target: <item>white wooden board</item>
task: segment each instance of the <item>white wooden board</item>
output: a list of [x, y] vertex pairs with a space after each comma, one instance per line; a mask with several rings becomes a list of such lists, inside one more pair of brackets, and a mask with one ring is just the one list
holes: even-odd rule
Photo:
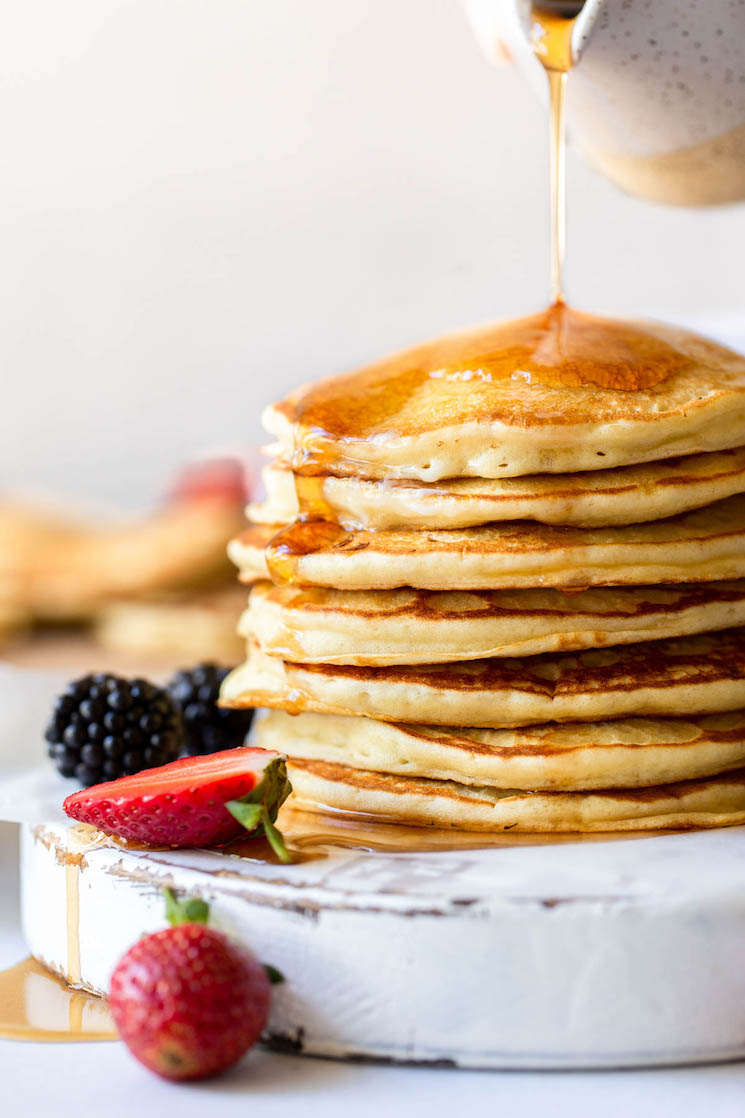
[[[331, 850], [326, 857], [287, 867], [202, 852], [126, 852], [108, 847], [82, 848], [62, 824], [24, 826], [22, 879], [24, 929], [33, 954], [64, 975], [78, 964], [81, 983], [104, 993], [117, 958], [143, 933], [165, 926], [160, 888], [166, 884], [209, 900], [215, 922], [248, 944], [262, 960], [280, 968], [287, 982], [277, 989], [268, 1040], [306, 1054], [502, 1068], [584, 1068], [705, 1062], [745, 1057], [745, 828], [594, 842], [416, 853]], [[70, 919], [70, 883], [79, 893], [79, 906]]]

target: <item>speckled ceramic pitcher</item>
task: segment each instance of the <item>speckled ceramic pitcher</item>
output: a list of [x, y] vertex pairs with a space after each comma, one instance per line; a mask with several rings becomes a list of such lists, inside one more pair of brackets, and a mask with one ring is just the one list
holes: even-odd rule
[[[687, 205], [717, 204], [745, 199], [745, 0], [587, 0], [574, 30], [573, 45], [575, 64], [567, 89], [567, 115], [570, 139], [582, 155], [620, 188], [657, 202]], [[529, 44], [531, 0], [466, 0], [469, 14], [483, 48], [493, 60], [512, 58], [545, 89], [545, 78]]]

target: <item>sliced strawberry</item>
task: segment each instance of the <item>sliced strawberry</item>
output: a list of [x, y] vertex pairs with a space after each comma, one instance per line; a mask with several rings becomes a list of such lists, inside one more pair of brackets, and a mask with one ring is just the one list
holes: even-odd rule
[[282, 861], [292, 861], [274, 824], [279, 808], [291, 791], [286, 772], [285, 759], [275, 752], [242, 746], [205, 756], [186, 757], [160, 767], [87, 788], [70, 796], [64, 801], [63, 808], [70, 818], [89, 824], [106, 833], [151, 845], [182, 847], [198, 847], [224, 844], [249, 830], [258, 834], [264, 833]]

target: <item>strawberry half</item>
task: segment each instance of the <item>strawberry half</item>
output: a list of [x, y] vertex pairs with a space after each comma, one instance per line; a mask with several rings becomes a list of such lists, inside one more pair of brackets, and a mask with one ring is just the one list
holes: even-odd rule
[[66, 798], [62, 808], [72, 819], [92, 825], [103, 832], [150, 845], [181, 847], [221, 846], [247, 831], [265, 835], [280, 859], [287, 862], [292, 861], [281, 835], [274, 824], [280, 807], [291, 791], [284, 758], [275, 752], [242, 746], [205, 756], [186, 757], [162, 766], [84, 789]]

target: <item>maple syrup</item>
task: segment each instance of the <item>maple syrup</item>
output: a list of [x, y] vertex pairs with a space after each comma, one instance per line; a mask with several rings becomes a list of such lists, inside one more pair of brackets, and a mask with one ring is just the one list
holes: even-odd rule
[[564, 303], [563, 277], [565, 253], [565, 147], [565, 103], [567, 75], [573, 64], [572, 40], [577, 21], [585, 2], [565, 2], [561, 0], [537, 0], [531, 4], [531, 41], [534, 52], [546, 71], [549, 88], [550, 120], [551, 245], [551, 290], [553, 303]]
[[502, 831], [498, 833], [481, 832], [403, 824], [385, 818], [324, 808], [317, 812], [294, 808], [284, 808], [281, 824], [286, 843], [298, 861], [327, 857], [330, 850], [339, 849], [386, 853], [403, 853], [410, 854], [565, 844], [615, 841], [648, 836], [654, 832], [554, 833], [549, 834]]
[[69, 829], [72, 840], [69, 850], [58, 851], [58, 857], [64, 857], [66, 906], [65, 919], [67, 943], [67, 982], [63, 981], [31, 957], [0, 973], [0, 1038], [43, 1041], [97, 1041], [118, 1039], [106, 1001], [79, 988], [82, 981], [79, 930], [79, 884], [85, 852], [104, 844], [106, 837], [94, 828], [81, 824]]
[[33, 958], [30, 957], [0, 973], [0, 1037], [13, 1040], [52, 1041], [105, 1041], [118, 1039], [105, 999], [72, 988], [50, 972]]
[[325, 476], [318, 474], [309, 474], [293, 473], [298, 512], [294, 520], [271, 539], [265, 550], [265, 557], [270, 577], [276, 585], [298, 584], [298, 560], [304, 556], [334, 546], [350, 534], [339, 522], [336, 512], [326, 499], [324, 492]]

